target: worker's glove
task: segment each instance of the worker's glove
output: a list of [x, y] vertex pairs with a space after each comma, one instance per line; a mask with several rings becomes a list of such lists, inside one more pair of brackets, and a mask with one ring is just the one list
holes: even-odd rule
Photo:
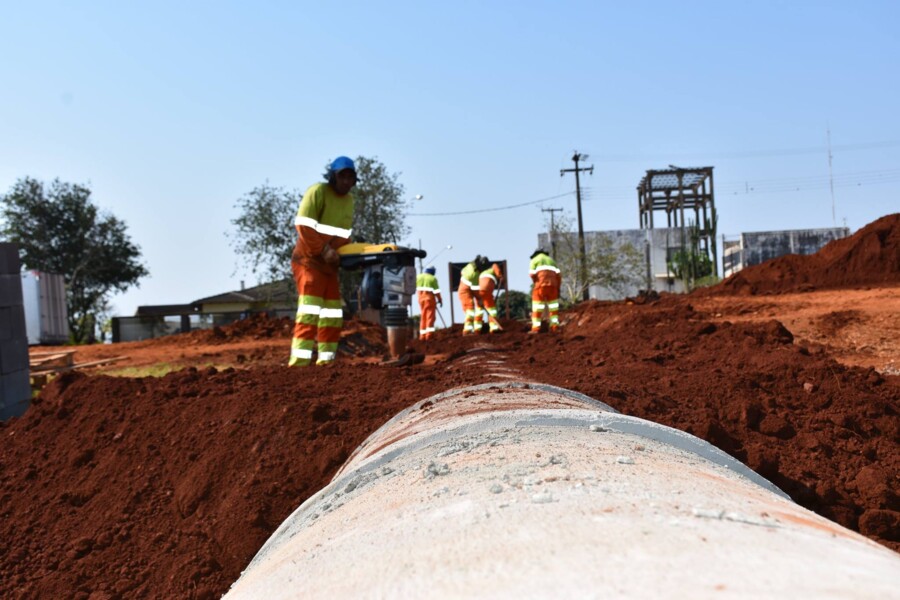
[[339, 264], [340, 258], [336, 250], [329, 245], [327, 243], [323, 248], [321, 255], [327, 264], [331, 265], [335, 265]]
[[439, 301], [438, 304], [439, 307], [442, 307], [443, 305], [442, 301]]

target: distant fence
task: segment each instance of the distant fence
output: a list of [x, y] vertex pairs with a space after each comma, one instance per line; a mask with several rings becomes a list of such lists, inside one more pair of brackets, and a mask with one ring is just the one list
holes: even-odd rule
[[269, 318], [294, 317], [297, 311], [289, 309], [273, 309], [264, 311], [253, 311], [210, 313], [183, 315], [162, 315], [131, 317], [112, 317], [112, 343], [146, 340], [198, 330], [210, 329], [223, 326], [256, 314], [266, 314]]

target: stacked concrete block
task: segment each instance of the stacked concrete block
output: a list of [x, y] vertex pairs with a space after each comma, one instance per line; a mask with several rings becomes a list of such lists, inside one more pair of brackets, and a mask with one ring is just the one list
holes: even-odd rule
[[0, 421], [25, 413], [30, 403], [31, 393], [29, 371], [29, 360], [18, 251], [17, 245], [9, 243], [0, 243]]

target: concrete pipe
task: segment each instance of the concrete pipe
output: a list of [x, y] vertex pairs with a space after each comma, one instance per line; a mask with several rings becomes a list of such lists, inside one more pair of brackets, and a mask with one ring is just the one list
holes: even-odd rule
[[422, 401], [393, 418], [359, 447], [327, 487], [308, 499], [273, 533], [225, 598], [464, 597], [804, 598], [900, 598], [900, 555], [799, 506], [769, 482], [709, 444], [684, 432], [621, 414], [599, 402], [567, 390], [536, 384], [504, 383], [453, 390]]

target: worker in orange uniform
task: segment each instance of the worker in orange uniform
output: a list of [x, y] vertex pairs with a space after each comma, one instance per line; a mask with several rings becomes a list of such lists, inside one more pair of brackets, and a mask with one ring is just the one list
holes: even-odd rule
[[[500, 284], [503, 278], [502, 269], [498, 263], [494, 263], [491, 267], [481, 272], [479, 279], [479, 295], [481, 300], [481, 304], [488, 316], [489, 329], [489, 333], [495, 333], [503, 330], [497, 318], [497, 309], [494, 297], [495, 290]], [[481, 319], [476, 319], [476, 323], [481, 321]]]
[[480, 332], [481, 326], [480, 318], [476, 321], [476, 315], [481, 316], [479, 301], [479, 274], [488, 267], [490, 262], [479, 254], [474, 260], [466, 265], [461, 272], [458, 293], [464, 313], [464, 320], [462, 334], [465, 335]]
[[442, 306], [442, 300], [441, 293], [437, 279], [435, 275], [436, 271], [435, 267], [427, 267], [424, 272], [417, 276], [416, 285], [417, 292], [420, 309], [420, 326], [419, 337], [423, 340], [430, 340], [435, 331], [436, 305]]
[[291, 260], [291, 267], [299, 295], [289, 362], [289, 366], [308, 366], [316, 350], [316, 365], [329, 365], [335, 360], [343, 322], [343, 316], [338, 274], [340, 259], [336, 249], [348, 243], [351, 235], [354, 211], [354, 196], [350, 193], [357, 180], [355, 165], [350, 158], [341, 155], [330, 164], [325, 175], [327, 182], [310, 185], [304, 194], [295, 219], [298, 236]]
[[533, 282], [532, 297], [532, 326], [531, 333], [539, 333], [545, 309], [549, 312], [549, 325], [551, 333], [557, 331], [559, 327], [559, 301], [561, 282], [561, 276], [555, 262], [543, 249], [539, 248], [531, 255], [530, 268], [530, 276]]

